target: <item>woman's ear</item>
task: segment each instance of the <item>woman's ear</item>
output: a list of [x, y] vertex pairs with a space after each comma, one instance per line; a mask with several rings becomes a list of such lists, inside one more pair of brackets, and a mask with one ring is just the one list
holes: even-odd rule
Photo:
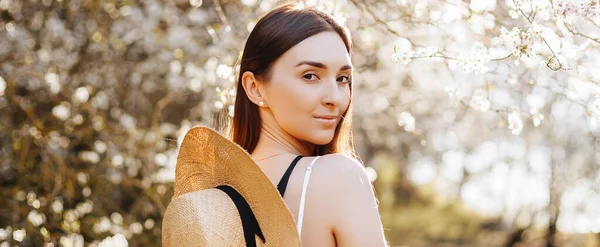
[[252, 102], [260, 107], [264, 107], [267, 105], [266, 102], [261, 93], [261, 85], [258, 80], [252, 72], [248, 71], [247, 71], [243, 73], [242, 78], [242, 85], [247, 96]]

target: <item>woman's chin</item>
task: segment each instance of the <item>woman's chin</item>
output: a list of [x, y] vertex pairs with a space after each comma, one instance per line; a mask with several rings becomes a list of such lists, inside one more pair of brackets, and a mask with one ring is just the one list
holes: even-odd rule
[[325, 145], [331, 143], [333, 139], [334, 135], [333, 131], [331, 134], [324, 134], [316, 136], [313, 136], [311, 143], [315, 144], [316, 145]]

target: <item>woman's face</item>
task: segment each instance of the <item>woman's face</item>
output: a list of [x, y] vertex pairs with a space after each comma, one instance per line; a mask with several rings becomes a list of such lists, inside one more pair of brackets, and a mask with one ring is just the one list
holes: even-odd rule
[[333, 139], [336, 127], [341, 120], [342, 114], [347, 110], [350, 100], [350, 87], [349, 83], [352, 78], [352, 68], [349, 54], [341, 37], [335, 32], [323, 32], [308, 38], [297, 44], [277, 59], [273, 65], [270, 79], [263, 88], [262, 95], [268, 106], [263, 113], [271, 113], [280, 128], [297, 139], [318, 145], [324, 145], [330, 143]]

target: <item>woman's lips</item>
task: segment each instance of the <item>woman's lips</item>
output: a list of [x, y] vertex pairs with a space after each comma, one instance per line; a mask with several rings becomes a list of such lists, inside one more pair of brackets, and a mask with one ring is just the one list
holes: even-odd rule
[[335, 126], [336, 122], [336, 118], [327, 118], [319, 117], [315, 117], [316, 120], [320, 123], [327, 126]]

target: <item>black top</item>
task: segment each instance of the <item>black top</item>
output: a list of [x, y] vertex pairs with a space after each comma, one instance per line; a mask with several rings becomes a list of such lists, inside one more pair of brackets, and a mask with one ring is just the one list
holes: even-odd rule
[[283, 197], [288, 183], [289, 178], [293, 170], [297, 163], [303, 156], [297, 156], [292, 162], [288, 168], [280, 181], [277, 186], [278, 191], [280, 192], [281, 197]]

